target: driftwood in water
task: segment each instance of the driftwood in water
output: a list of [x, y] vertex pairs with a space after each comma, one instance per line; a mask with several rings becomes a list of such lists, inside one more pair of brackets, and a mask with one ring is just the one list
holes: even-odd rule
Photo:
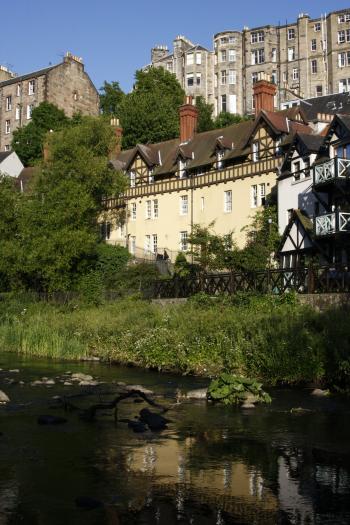
[[159, 409], [161, 409], [162, 413], [168, 412], [169, 408], [159, 404], [150, 398], [143, 392], [139, 390], [130, 390], [130, 391], [121, 393], [111, 401], [107, 402], [102, 402], [92, 405], [86, 409], [82, 410], [78, 407], [70, 402], [67, 398], [62, 398], [61, 403], [62, 401], [63, 406], [66, 411], [71, 410], [80, 410], [80, 418], [91, 422], [95, 417], [97, 410], [115, 409], [114, 410], [115, 419], [117, 419], [117, 406], [119, 402], [125, 399], [138, 396], [148, 403], [150, 405]]

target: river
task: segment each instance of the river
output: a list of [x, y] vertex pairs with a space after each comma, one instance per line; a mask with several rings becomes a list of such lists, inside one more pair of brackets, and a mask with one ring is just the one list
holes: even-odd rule
[[[175, 406], [166, 415], [171, 420], [164, 432], [136, 434], [123, 422], [116, 423], [108, 410], [99, 415], [93, 423], [80, 420], [76, 412], [67, 412], [50, 406], [52, 396], [82, 393], [82, 386], [63, 386], [59, 379], [68, 371], [88, 373], [106, 383], [97, 387], [103, 392], [118, 380], [130, 384], [140, 384], [164, 396], [163, 403], [170, 404], [174, 401], [171, 397], [178, 387], [183, 391], [207, 385], [203, 379], [163, 374], [132, 368], [102, 365], [98, 363], [66, 363], [27, 359], [8, 354], [0, 354], [0, 387], [11, 399], [10, 404], [0, 406], [0, 525], [94, 525], [100, 524], [189, 525], [350, 524], [350, 404], [345, 398], [314, 398], [307, 389], [271, 389], [272, 404], [250, 410], [215, 406], [202, 401], [187, 401]], [[144, 405], [129, 399], [119, 404], [118, 419], [134, 418]], [[39, 425], [36, 420], [41, 413], [66, 417], [67, 423], [59, 425]], [[31, 386], [31, 382], [44, 376], [53, 378], [57, 384], [50, 386]], [[91, 402], [92, 398], [76, 398], [76, 404]], [[303, 407], [304, 411], [293, 413], [291, 408]]]

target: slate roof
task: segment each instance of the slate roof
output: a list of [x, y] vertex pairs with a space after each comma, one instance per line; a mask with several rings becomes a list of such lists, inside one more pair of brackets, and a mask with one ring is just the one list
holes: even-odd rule
[[312, 121], [317, 119], [317, 114], [350, 114], [350, 91], [345, 93], [339, 93], [313, 98], [302, 100], [300, 102], [300, 106], [305, 114], [308, 120]]
[[5, 152], [0, 152], [0, 163], [4, 161], [7, 157], [13, 153], [13, 151], [3, 151]]
[[61, 64], [57, 64], [52, 66], [36, 71], [26, 74], [14, 77], [10, 79], [0, 82], [0, 88], [9, 85], [20, 82], [25, 80], [44, 75], [50, 71], [55, 68]]

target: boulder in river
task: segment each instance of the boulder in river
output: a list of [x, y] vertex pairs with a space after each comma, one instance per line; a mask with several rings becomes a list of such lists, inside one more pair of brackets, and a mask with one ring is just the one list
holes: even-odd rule
[[311, 395], [319, 397], [326, 397], [330, 395], [330, 393], [328, 389], [326, 390], [324, 390], [317, 388], [311, 392]]
[[0, 389], [0, 404], [4, 404], [9, 402], [10, 400], [8, 396], [2, 391]]
[[200, 389], [196, 389], [188, 391], [184, 396], [185, 398], [190, 399], [203, 399], [203, 400], [207, 399], [207, 388], [198, 388]]
[[[139, 391], [146, 395], [153, 395], [154, 393], [154, 392], [146, 388], [141, 385], [126, 385], [122, 387], [124, 390], [129, 391], [134, 390]], [[118, 385], [120, 384], [119, 382]]]
[[93, 381], [93, 377], [90, 375], [82, 373], [75, 373], [71, 375], [71, 380], [73, 381], [77, 381], [81, 382], [82, 381]]
[[153, 413], [152, 413], [149, 409], [145, 408], [140, 411], [140, 418], [141, 422], [145, 423], [152, 431], [158, 431], [163, 430], [168, 427], [167, 426], [168, 420], [159, 414]]

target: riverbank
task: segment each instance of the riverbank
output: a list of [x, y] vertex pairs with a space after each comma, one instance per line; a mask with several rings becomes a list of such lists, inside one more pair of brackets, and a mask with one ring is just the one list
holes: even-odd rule
[[156, 369], [210, 377], [219, 374], [222, 370], [260, 379], [266, 384], [312, 382], [345, 387], [350, 386], [350, 328], [347, 312], [340, 309], [333, 309], [321, 313], [299, 304], [292, 296], [276, 297], [268, 296], [263, 298], [240, 296], [233, 303], [223, 299], [213, 300], [203, 295], [189, 300], [186, 304], [162, 306], [137, 299], [123, 299], [98, 306], [72, 304], [61, 306], [32, 301], [29, 297], [15, 298], [7, 297], [0, 302], [0, 350], [8, 352], [15, 352], [29, 356], [47, 357], [55, 359], [78, 360], [94, 357], [104, 360]]

